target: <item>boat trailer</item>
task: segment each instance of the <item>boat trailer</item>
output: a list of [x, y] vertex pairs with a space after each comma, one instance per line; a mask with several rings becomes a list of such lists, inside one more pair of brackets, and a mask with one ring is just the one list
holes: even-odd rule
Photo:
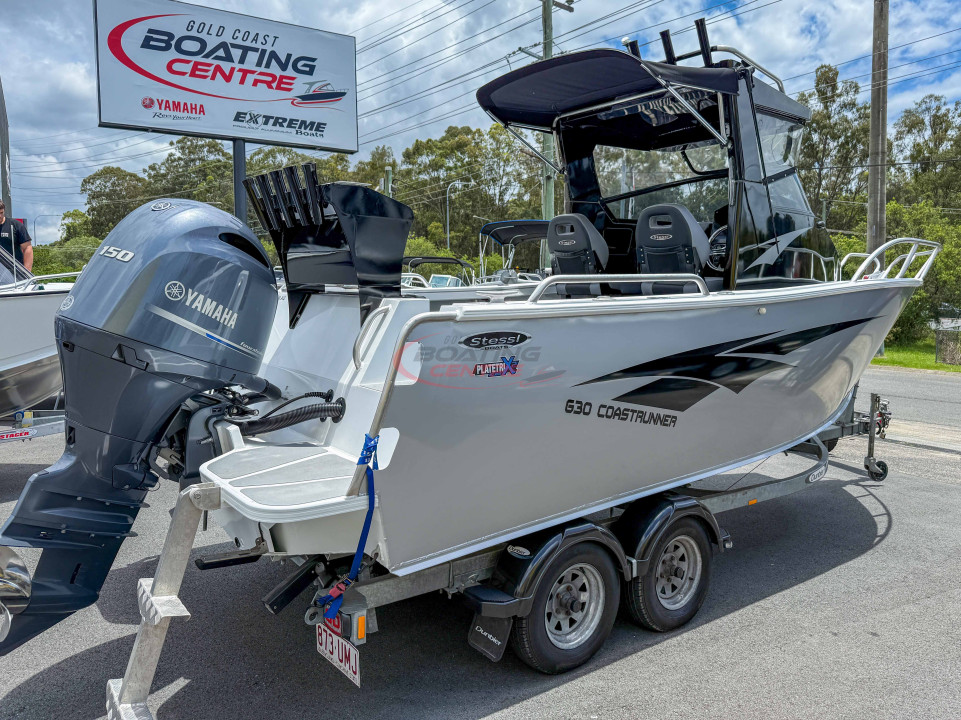
[[[785, 478], [771, 479], [754, 485], [717, 490], [698, 488], [694, 484], [658, 493], [550, 527], [500, 545], [403, 576], [388, 574], [374, 577], [367, 566], [346, 592], [337, 617], [325, 619], [323, 609], [312, 601], [305, 614], [305, 624], [315, 627], [318, 652], [332, 661], [354, 683], [360, 686], [359, 649], [378, 628], [376, 608], [431, 592], [459, 593], [474, 613], [467, 642], [491, 661], [501, 660], [513, 623], [524, 619], [531, 611], [541, 581], [553, 582], [544, 571], [560, 553], [583, 542], [601, 546], [610, 553], [622, 581], [629, 584], [659, 571], [664, 559], [655, 555], [661, 540], [680, 522], [693, 519], [704, 528], [715, 553], [731, 549], [734, 543], [715, 518], [718, 513], [793, 494], [825, 478], [830, 454], [818, 435], [784, 453], [803, 455], [814, 463]], [[154, 578], [142, 578], [138, 584], [138, 602], [142, 619], [123, 679], [108, 680], [106, 704], [108, 720], [154, 720], [147, 701], [169, 625], [173, 618], [189, 618], [190, 614], [178, 595], [197, 532], [206, 513], [221, 508], [221, 489], [215, 483], [199, 483], [180, 492]], [[314, 600], [327, 594], [340, 580], [338, 561], [317, 556], [293, 559], [298, 568], [262, 599], [269, 613], [278, 614], [310, 586], [317, 585]], [[202, 570], [258, 561], [265, 553], [254, 549], [194, 560]], [[501, 581], [496, 585], [487, 583], [496, 577]]]
[[0, 444], [16, 441], [24, 441], [49, 435], [63, 434], [65, 427], [65, 414], [64, 410], [32, 411], [15, 412], [13, 427], [5, 428], [0, 428]]

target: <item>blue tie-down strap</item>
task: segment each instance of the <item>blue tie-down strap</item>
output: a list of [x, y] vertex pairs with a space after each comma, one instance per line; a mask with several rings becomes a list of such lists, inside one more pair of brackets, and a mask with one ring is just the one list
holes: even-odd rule
[[343, 600], [343, 596], [349, 586], [355, 582], [360, 570], [374, 511], [375, 501], [374, 470], [378, 468], [376, 453], [379, 435], [372, 438], [366, 434], [363, 449], [357, 462], [357, 466], [366, 465], [368, 507], [358, 546], [353, 559], [349, 573], [331, 588], [327, 595], [317, 601], [318, 605], [325, 608], [324, 617], [330, 619], [336, 617]]

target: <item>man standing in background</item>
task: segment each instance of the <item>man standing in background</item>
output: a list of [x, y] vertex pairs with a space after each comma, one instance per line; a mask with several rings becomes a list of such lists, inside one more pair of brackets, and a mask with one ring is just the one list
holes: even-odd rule
[[24, 224], [18, 220], [5, 218], [5, 205], [0, 199], [0, 247], [7, 251], [29, 271], [32, 271], [33, 261], [33, 250], [30, 237]]

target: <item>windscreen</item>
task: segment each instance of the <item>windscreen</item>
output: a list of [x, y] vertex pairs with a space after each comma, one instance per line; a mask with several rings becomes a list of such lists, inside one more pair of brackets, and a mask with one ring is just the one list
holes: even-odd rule
[[728, 151], [715, 141], [655, 150], [640, 150], [598, 145], [594, 151], [594, 160], [601, 197], [609, 198], [627, 193], [636, 193], [632, 197], [604, 203], [618, 219], [635, 221], [643, 209], [654, 204], [680, 204], [686, 206], [698, 220], [710, 220], [717, 208], [728, 205]]
[[32, 277], [32, 274], [24, 268], [22, 264], [16, 262], [12, 256], [4, 250], [0, 249], [0, 286], [6, 285]]

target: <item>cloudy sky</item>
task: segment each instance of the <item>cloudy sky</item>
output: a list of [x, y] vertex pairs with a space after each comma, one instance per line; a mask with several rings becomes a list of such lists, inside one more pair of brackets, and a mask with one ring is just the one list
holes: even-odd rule
[[[536, 0], [209, 0], [198, 4], [357, 36], [360, 155], [376, 144], [391, 144], [398, 152], [415, 139], [439, 135], [450, 123], [486, 127], [490, 122], [473, 101], [475, 88], [504, 71], [532, 61], [517, 48], [534, 46], [540, 39], [540, 1]], [[9, 119], [13, 180], [13, 216], [25, 218], [40, 244], [56, 239], [60, 214], [85, 205], [79, 189], [82, 177], [107, 164], [136, 172], [164, 157], [170, 136], [97, 127], [97, 97], [92, 6], [90, 0], [0, 0], [0, 71]], [[701, 15], [709, 17], [711, 42], [737, 47], [784, 78], [789, 94], [812, 88], [813, 70], [822, 62], [840, 63], [841, 77], [856, 79], [869, 94], [872, 0], [575, 0], [574, 13], [554, 10], [555, 53], [606, 45], [620, 47], [620, 38], [628, 34], [641, 42], [644, 57], [662, 59], [657, 32], [666, 27], [674, 33], [677, 52], [696, 48], [694, 32], [683, 32]], [[891, 0], [889, 122], [926, 92], [944, 94], [952, 101], [961, 98], [961, 0]]]

